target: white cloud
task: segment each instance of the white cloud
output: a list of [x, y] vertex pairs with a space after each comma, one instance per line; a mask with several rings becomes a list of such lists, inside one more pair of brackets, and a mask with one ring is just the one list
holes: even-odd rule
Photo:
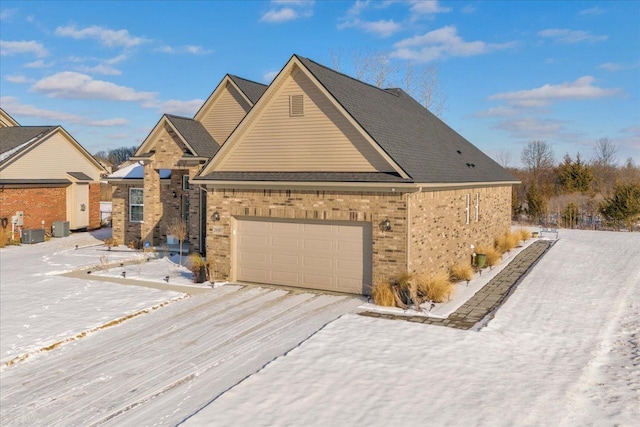
[[102, 44], [109, 47], [124, 47], [129, 48], [137, 46], [151, 40], [141, 37], [132, 36], [127, 30], [113, 30], [98, 26], [92, 26], [81, 29], [77, 29], [73, 24], [69, 26], [56, 28], [55, 33], [57, 36], [70, 37], [76, 39], [93, 39], [97, 40]]
[[94, 80], [91, 76], [81, 73], [65, 71], [55, 74], [42, 79], [34, 84], [31, 89], [36, 92], [43, 93], [50, 97], [56, 98], [75, 99], [98, 99], [118, 101], [127, 101], [147, 103], [153, 103], [156, 98], [156, 93], [148, 92], [139, 92], [130, 87], [122, 86], [109, 82], [101, 80]]
[[18, 10], [17, 8], [9, 8], [11, 9], [6, 9], [1, 11], [0, 14], [0, 21], [11, 21], [13, 17], [17, 14]]
[[411, 6], [410, 11], [417, 14], [431, 14], [448, 12], [452, 9], [443, 7], [439, 5], [437, 0], [410, 0]]
[[53, 66], [54, 64], [53, 62], [47, 63], [40, 59], [29, 63], [25, 63], [24, 67], [29, 68], [36, 68], [34, 69], [43, 68], [47, 68]]
[[270, 83], [276, 77], [279, 72], [279, 70], [273, 70], [275, 71], [270, 71], [264, 74], [263, 77], [263, 81], [267, 83]]
[[195, 99], [186, 101], [178, 100], [170, 100], [162, 102], [156, 105], [156, 106], [161, 113], [173, 114], [185, 116], [193, 116], [203, 104], [205, 100], [199, 99]]
[[603, 69], [612, 72], [630, 69], [639, 68], [640, 66], [640, 62], [634, 63], [635, 64], [621, 63], [615, 63], [607, 62], [609, 63], [604, 63], [598, 66], [597, 68]]
[[614, 95], [619, 92], [619, 89], [605, 89], [593, 85], [595, 79], [591, 76], [583, 76], [573, 82], [563, 83], [556, 85], [547, 84], [534, 89], [495, 94], [490, 96], [489, 99], [501, 99], [505, 100], [512, 105], [528, 107], [538, 107], [547, 105], [555, 101], [595, 99]]
[[396, 50], [390, 55], [402, 59], [414, 60], [420, 62], [425, 62], [448, 57], [462, 57], [479, 55], [488, 53], [496, 50], [508, 48], [514, 46], [513, 42], [498, 44], [488, 43], [481, 41], [474, 41], [468, 42], [463, 40], [457, 33], [457, 29], [452, 26], [448, 26], [432, 31], [420, 36], [416, 36], [396, 42], [394, 46]]
[[44, 57], [49, 55], [49, 53], [42, 44], [36, 41], [10, 41], [0, 40], [0, 55], [4, 56], [8, 56], [18, 54], [33, 54], [37, 57]]
[[92, 126], [103, 127], [107, 127], [120, 126], [125, 125], [129, 123], [129, 120], [122, 118], [112, 118], [114, 119], [109, 119], [92, 121], [88, 122], [88, 125]]
[[5, 79], [6, 80], [12, 83], [16, 83], [20, 84], [24, 83], [28, 83], [30, 81], [24, 76], [14, 76], [8, 75], [10, 76], [6, 76]]
[[594, 7], [586, 9], [580, 11], [579, 14], [582, 15], [592, 15], [592, 16], [605, 14], [604, 13], [606, 12], [604, 10], [598, 7]]
[[78, 67], [78, 70], [83, 72], [95, 74], [110, 75], [121, 75], [122, 73], [121, 71], [110, 65], [106, 64], [99, 64], [92, 67], [82, 66], [84, 67]]
[[[383, 19], [372, 21], [361, 19], [360, 15], [370, 6], [370, 2], [357, 0], [349, 9], [344, 16], [339, 19], [337, 26], [338, 29], [355, 28], [363, 30], [381, 37], [388, 37], [402, 29], [402, 25], [392, 19]], [[385, 7], [388, 3], [375, 3], [379, 7]]]
[[260, 22], [277, 23], [281, 23], [303, 18], [310, 18], [313, 14], [314, 1], [296, 0], [275, 0], [271, 2], [270, 9], [260, 17]]
[[474, 5], [470, 4], [465, 6], [461, 9], [462, 14], [463, 13], [468, 14], [474, 13], [477, 9], [478, 8]]
[[551, 119], [542, 120], [534, 117], [525, 117], [523, 118], [517, 118], [500, 122], [495, 127], [509, 132], [511, 137], [518, 138], [524, 138], [529, 139], [533, 138], [540, 139], [551, 139], [558, 136], [565, 129], [562, 121]]
[[576, 43], [584, 41], [591, 42], [595, 42], [607, 40], [608, 36], [604, 35], [598, 36], [592, 35], [588, 32], [584, 31], [564, 29], [546, 29], [538, 32], [538, 35], [545, 38], [555, 39], [558, 42], [570, 44]]
[[12, 115], [28, 117], [33, 117], [45, 120], [56, 121], [64, 121], [72, 123], [79, 123], [83, 121], [82, 117], [72, 114], [56, 111], [41, 109], [35, 107], [29, 104], [21, 104], [17, 98], [12, 96], [4, 96], [0, 98], [0, 103], [5, 111], [10, 111]]
[[154, 50], [157, 52], [173, 54], [177, 54], [184, 53], [189, 54], [202, 55], [207, 54], [212, 52], [211, 50], [207, 50], [201, 46], [191, 45], [187, 45], [179, 47], [172, 47], [167, 45]]
[[507, 117], [516, 115], [520, 113], [520, 110], [516, 109], [517, 108], [509, 107], [502, 106], [500, 107], [491, 108], [485, 111], [476, 112], [473, 116], [476, 117]]

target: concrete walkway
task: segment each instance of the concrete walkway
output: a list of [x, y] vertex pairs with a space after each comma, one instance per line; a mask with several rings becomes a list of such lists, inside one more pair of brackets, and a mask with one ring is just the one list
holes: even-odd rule
[[372, 312], [361, 312], [360, 315], [388, 319], [399, 320], [444, 326], [460, 329], [470, 329], [480, 322], [485, 323], [491, 319], [495, 311], [510, 295], [521, 280], [538, 260], [556, 241], [539, 240], [522, 251], [499, 273], [471, 298], [446, 319], [417, 316], [402, 316]]

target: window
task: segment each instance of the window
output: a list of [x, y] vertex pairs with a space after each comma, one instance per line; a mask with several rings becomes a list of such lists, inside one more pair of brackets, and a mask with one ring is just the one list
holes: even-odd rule
[[144, 205], [143, 196], [143, 188], [129, 188], [129, 222], [143, 222], [143, 209]]
[[470, 220], [470, 195], [468, 194], [466, 194], [466, 206], [465, 210], [466, 220], [466, 224], [469, 224]]
[[187, 175], [183, 175], [182, 178], [182, 189], [186, 191], [189, 190], [189, 176]]
[[292, 117], [300, 117], [304, 116], [304, 99], [303, 95], [290, 95], [289, 99], [290, 115]]
[[475, 204], [475, 221], [478, 222], [479, 220], [479, 193], [476, 193]]

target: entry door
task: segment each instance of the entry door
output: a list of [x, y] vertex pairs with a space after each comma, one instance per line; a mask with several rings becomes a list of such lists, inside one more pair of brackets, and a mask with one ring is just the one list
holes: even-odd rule
[[86, 183], [75, 183], [74, 186], [73, 208], [73, 217], [74, 221], [70, 224], [70, 228], [75, 229], [81, 229], [89, 226], [89, 212], [90, 208], [89, 203], [89, 185]]
[[337, 222], [311, 222], [246, 219], [237, 220], [235, 258], [236, 276], [237, 280], [360, 294], [370, 294], [372, 257], [371, 252], [371, 225], [367, 223]]

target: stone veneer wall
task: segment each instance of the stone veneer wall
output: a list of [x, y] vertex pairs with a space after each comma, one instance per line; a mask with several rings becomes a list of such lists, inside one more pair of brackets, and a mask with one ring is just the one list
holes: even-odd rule
[[[207, 255], [215, 258], [217, 279], [233, 279], [231, 269], [232, 233], [233, 217], [252, 217], [283, 218], [305, 220], [320, 220], [370, 222], [372, 224], [373, 256], [372, 264], [373, 268], [372, 279], [373, 283], [390, 279], [407, 270], [407, 244], [406, 197], [399, 193], [382, 193], [284, 190], [253, 190], [207, 189]], [[388, 218], [392, 225], [391, 231], [384, 232], [379, 229], [378, 224]], [[219, 223], [211, 220], [216, 210], [221, 216]], [[215, 235], [213, 227], [222, 227], [222, 235]]]
[[[411, 220], [411, 231], [409, 255], [409, 270], [413, 272], [434, 273], [438, 271], [447, 271], [449, 267], [456, 263], [470, 263], [472, 251], [471, 246], [488, 245], [493, 244], [493, 239], [510, 228], [511, 186], [497, 186], [465, 189], [434, 191], [409, 194], [409, 213]], [[477, 222], [475, 216], [475, 194], [479, 194], [479, 217]], [[466, 194], [470, 197], [469, 210], [469, 224], [466, 224]]]

